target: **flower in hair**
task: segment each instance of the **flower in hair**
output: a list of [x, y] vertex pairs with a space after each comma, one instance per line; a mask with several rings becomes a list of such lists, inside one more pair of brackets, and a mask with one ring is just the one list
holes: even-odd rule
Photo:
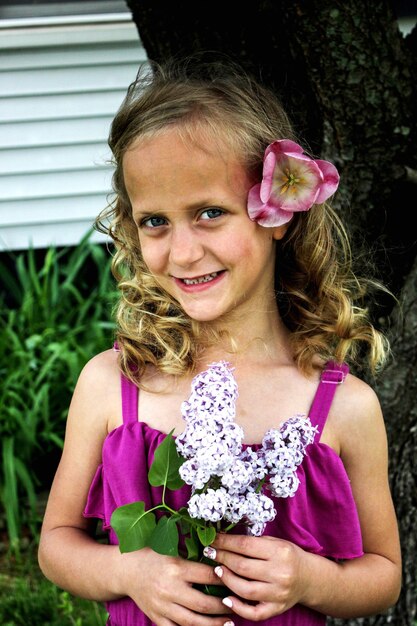
[[302, 147], [293, 141], [284, 139], [275, 141], [265, 149], [262, 182], [255, 185], [249, 190], [248, 201], [248, 216], [262, 226], [269, 227], [275, 227], [286, 223], [291, 220], [294, 212], [309, 210], [315, 204], [321, 204], [335, 192], [339, 183], [339, 175], [335, 166], [328, 161], [313, 159], [302, 152]]

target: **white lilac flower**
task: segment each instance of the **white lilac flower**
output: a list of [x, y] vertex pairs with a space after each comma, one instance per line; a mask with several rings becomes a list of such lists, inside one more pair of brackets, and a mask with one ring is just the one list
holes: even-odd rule
[[300, 452], [297, 450], [291, 450], [287, 448], [283, 448], [275, 450], [266, 449], [263, 456], [266, 466], [270, 473], [286, 473], [293, 472], [301, 461], [303, 457], [300, 458]]
[[176, 439], [176, 445], [179, 453], [186, 458], [192, 458], [198, 450], [214, 443], [218, 440], [220, 433], [223, 429], [223, 424], [213, 419], [208, 418], [204, 419], [197, 419], [189, 422], [185, 430]]
[[247, 533], [248, 535], [257, 536], [261, 536], [263, 533], [267, 524], [259, 522], [247, 526]]
[[221, 447], [223, 451], [222, 454], [228, 454], [236, 456], [241, 452], [244, 434], [242, 428], [233, 422], [229, 422], [223, 423], [213, 418], [207, 418], [206, 420], [202, 419], [190, 422], [183, 433], [176, 438], [176, 446], [179, 454], [186, 458], [192, 458], [201, 451], [206, 451], [211, 448]]
[[250, 463], [237, 459], [224, 472], [221, 478], [222, 485], [227, 488], [229, 494], [233, 495], [244, 492], [254, 480], [254, 472]]
[[296, 445], [300, 444], [304, 450], [309, 444], [313, 443], [315, 436], [318, 431], [317, 426], [313, 427], [310, 420], [306, 415], [298, 414], [286, 421], [282, 426], [281, 429], [282, 438], [290, 444], [294, 443]]
[[213, 522], [220, 521], [224, 516], [227, 506], [227, 494], [225, 489], [221, 488], [216, 490], [210, 488], [205, 492], [200, 494], [196, 494], [191, 497], [188, 503], [188, 511], [191, 517]]
[[269, 487], [273, 494], [277, 497], [293, 497], [298, 488], [300, 481], [295, 471], [289, 474], [283, 475], [278, 473], [270, 477], [269, 483]]
[[192, 382], [192, 392], [187, 405], [183, 405], [182, 408], [185, 419], [189, 420], [192, 414], [198, 415], [205, 414], [213, 414], [220, 415], [225, 419], [231, 421], [235, 416], [235, 405], [238, 393], [237, 390], [237, 385], [232, 373], [232, 370], [227, 362], [223, 361], [211, 364], [207, 370], [195, 376]]
[[224, 442], [218, 442], [204, 449], [199, 450], [194, 457], [199, 466], [202, 467], [213, 476], [220, 476], [233, 464], [235, 457], [230, 452], [227, 446]]
[[193, 487], [193, 490], [199, 489], [203, 489], [210, 479], [211, 478], [211, 474], [206, 468], [199, 466], [198, 462], [194, 459], [189, 459], [182, 464], [179, 469], [179, 473], [183, 481]]
[[245, 495], [231, 494], [229, 492], [227, 500], [227, 506], [224, 515], [225, 520], [232, 523], [237, 523], [242, 520], [245, 516], [248, 508], [247, 500]]
[[276, 516], [276, 512], [273, 501], [267, 495], [260, 493], [251, 492], [247, 494], [247, 507], [246, 516], [250, 523], [265, 523], [273, 520]]
[[285, 472], [291, 471], [301, 463], [304, 457], [306, 446], [313, 442], [318, 427], [313, 427], [308, 417], [301, 415], [297, 415], [288, 420], [278, 429], [271, 429], [266, 432], [262, 442], [262, 455], [269, 471], [276, 471], [280, 468]]
[[257, 537], [263, 533], [266, 523], [272, 521], [276, 514], [273, 500], [262, 491], [261, 484], [277, 497], [292, 497], [300, 484], [296, 471], [303, 459], [308, 445], [313, 441], [318, 428], [312, 426], [309, 418], [303, 415], [297, 415], [285, 422], [280, 428], [267, 430], [258, 451], [249, 447], [243, 448], [244, 430], [234, 422], [236, 408], [237, 386], [230, 365], [224, 361], [210, 365], [208, 369], [194, 377], [190, 397], [182, 403], [181, 411], [186, 424], [185, 431], [175, 438], [178, 452], [186, 460], [179, 469], [183, 481], [192, 486], [192, 495], [188, 503], [189, 516], [211, 522], [225, 521], [233, 524], [243, 521], [247, 526], [248, 533]]
[[267, 469], [265, 460], [263, 454], [259, 454], [255, 451], [249, 446], [240, 453], [239, 460], [250, 463], [252, 469], [254, 480], [259, 481], [263, 479], [267, 473]]

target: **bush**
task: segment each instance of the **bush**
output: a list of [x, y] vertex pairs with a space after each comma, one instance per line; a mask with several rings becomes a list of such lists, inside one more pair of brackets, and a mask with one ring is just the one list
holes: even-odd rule
[[[10, 544], [13, 549], [18, 549], [19, 540], [23, 527], [35, 537], [39, 531], [40, 513], [37, 509], [37, 493], [48, 489], [62, 448], [66, 415], [72, 393], [81, 369], [94, 354], [112, 346], [114, 326], [110, 315], [117, 291], [110, 271], [110, 256], [101, 245], [91, 243], [88, 234], [76, 248], [57, 249], [52, 247], [40, 255], [31, 249], [18, 254], [11, 254], [0, 262], [0, 278], [7, 290], [0, 296], [0, 376], [2, 383], [0, 394], [0, 441], [2, 460], [0, 471], [0, 491]], [[15, 270], [10, 270], [10, 261], [14, 264]]]

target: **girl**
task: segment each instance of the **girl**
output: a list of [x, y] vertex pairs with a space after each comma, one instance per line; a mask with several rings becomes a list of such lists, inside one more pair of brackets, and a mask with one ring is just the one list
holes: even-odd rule
[[[354, 365], [367, 345], [371, 370], [383, 362], [387, 349], [386, 341], [372, 326], [357, 301], [365, 288], [351, 271], [348, 242], [340, 220], [325, 201], [336, 189], [339, 177], [333, 164], [307, 156], [296, 140], [289, 121], [276, 97], [239, 69], [184, 62], [157, 66], [133, 84], [113, 122], [109, 141], [115, 160], [114, 187], [116, 199], [109, 213], [113, 223], [107, 228], [117, 247], [113, 265], [121, 293], [116, 348], [95, 356], [82, 371], [71, 403], [62, 458], [53, 483], [41, 533], [39, 561], [45, 576], [71, 593], [106, 602], [111, 626], [161, 625], [226, 626], [256, 622], [296, 626], [324, 625], [326, 615], [341, 617], [361, 616], [381, 612], [397, 601], [400, 587], [400, 552], [396, 520], [387, 480], [387, 441], [379, 403], [371, 387], [348, 372], [347, 359]], [[239, 391], [236, 421], [244, 430], [246, 443], [260, 443], [266, 431], [286, 423], [291, 415], [307, 414], [318, 432], [297, 472], [299, 484], [294, 496], [276, 501], [277, 515], [260, 537], [236, 533], [219, 534], [205, 553], [217, 562], [212, 565], [158, 554], [149, 548], [121, 555], [109, 518], [116, 507], [143, 499], [148, 507], [159, 503], [160, 491], [147, 484], [147, 472], [155, 449], [169, 431], [183, 432], [182, 403], [189, 395], [192, 378], [224, 358], [232, 365]], [[224, 599], [204, 594], [197, 584], [222, 584], [231, 592]], [[101, 518], [109, 536], [109, 545], [93, 539], [93, 518]], [[186, 504], [191, 494], [187, 485], [169, 495], [173, 508]]]

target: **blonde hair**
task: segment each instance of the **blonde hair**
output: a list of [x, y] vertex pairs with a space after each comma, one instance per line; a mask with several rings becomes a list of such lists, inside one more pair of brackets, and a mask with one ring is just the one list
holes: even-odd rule
[[[274, 140], [285, 138], [296, 140], [291, 124], [277, 97], [233, 62], [196, 63], [192, 56], [182, 61], [173, 60], [163, 65], [153, 63], [140, 71], [135, 82], [130, 85], [126, 96], [112, 123], [109, 139], [115, 166], [113, 178], [114, 200], [96, 220], [96, 229], [109, 234], [115, 243], [116, 250], [112, 265], [121, 295], [117, 310], [117, 339], [121, 352], [121, 367], [125, 374], [138, 383], [147, 363], [168, 374], [182, 375], [193, 370], [201, 350], [219, 340], [219, 333], [209, 324], [201, 325], [187, 316], [174, 299], [159, 286], [143, 261], [137, 232], [123, 178], [123, 156], [134, 140], [152, 137], [172, 127], [187, 141], [194, 141], [197, 136], [217, 142], [220, 149], [226, 144], [240, 160], [254, 181], [261, 181], [263, 157], [266, 146]], [[355, 364], [366, 346], [371, 371], [376, 371], [388, 354], [388, 340], [372, 326], [362, 302], [368, 288], [377, 283], [356, 277], [353, 271], [349, 239], [341, 220], [328, 204], [314, 206], [309, 212], [295, 214], [284, 239], [277, 247], [275, 285], [279, 310], [285, 324], [292, 332], [291, 342], [296, 363], [305, 372], [311, 371], [314, 356]]]

